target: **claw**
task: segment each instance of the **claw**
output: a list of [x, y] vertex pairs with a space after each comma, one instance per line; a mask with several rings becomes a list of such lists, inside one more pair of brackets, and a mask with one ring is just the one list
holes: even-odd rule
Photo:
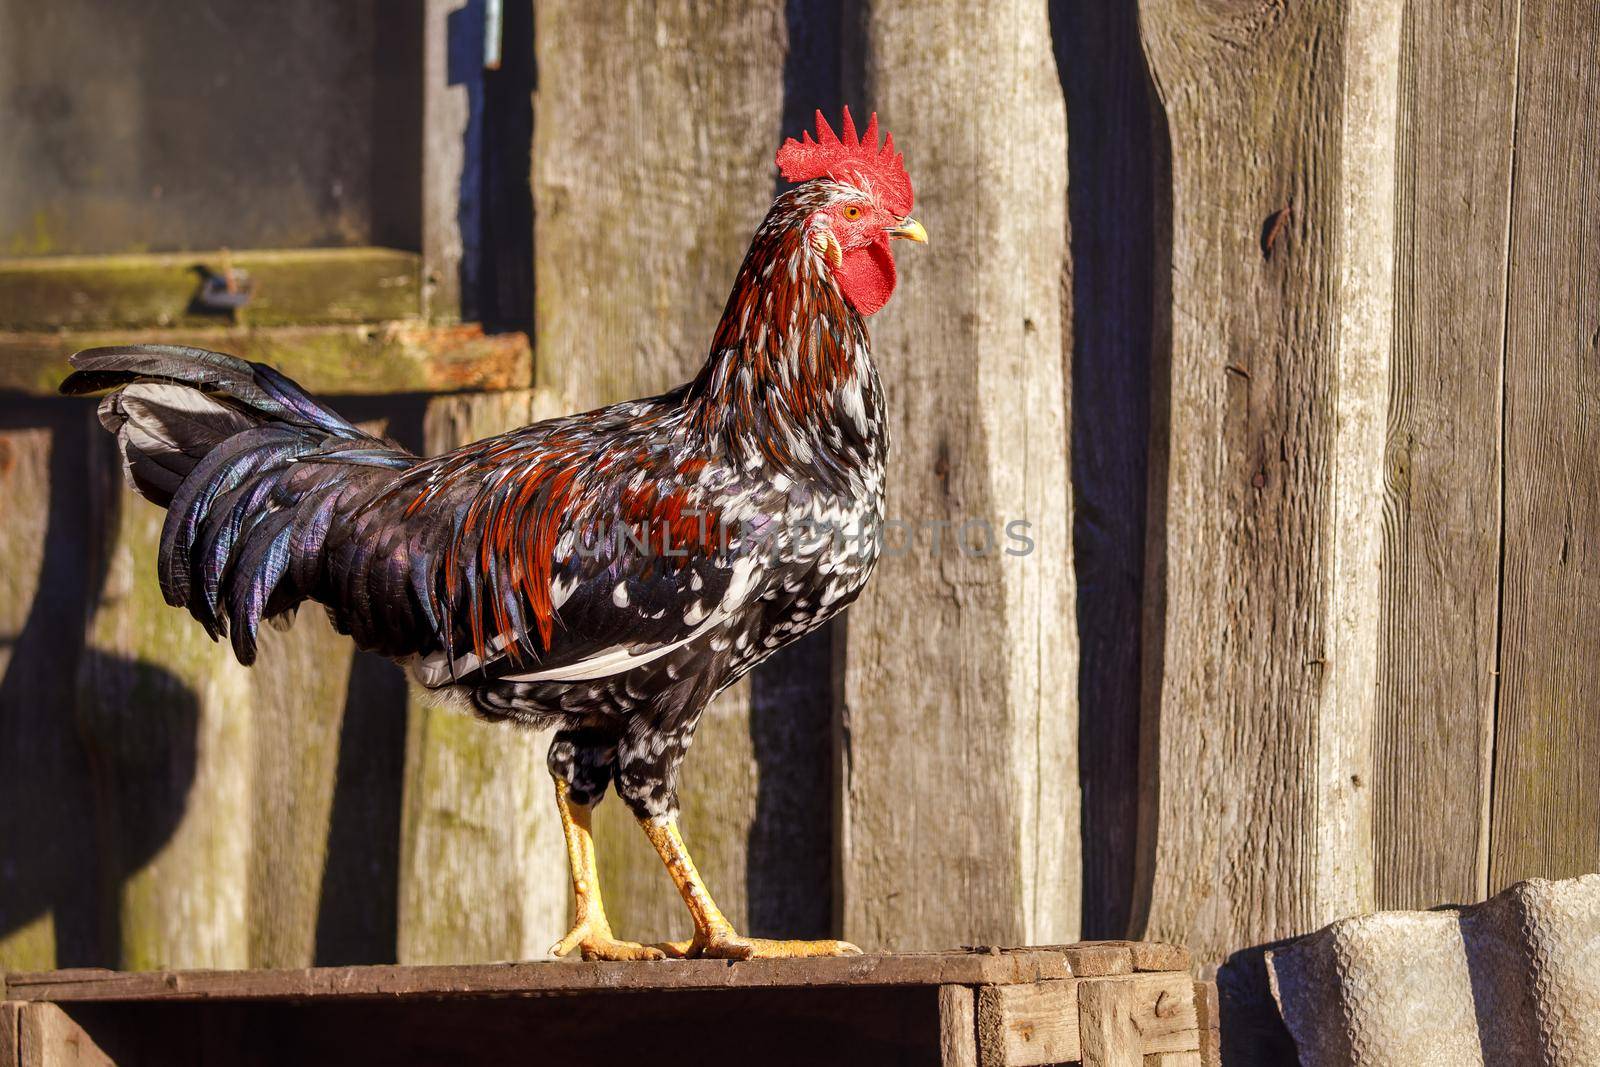
[[668, 942], [657, 945], [670, 957], [735, 960], [843, 956], [862, 955], [862, 950], [848, 942], [832, 940], [777, 940], [744, 937], [731, 932], [718, 934], [703, 942]]
[[558, 957], [565, 957], [578, 948], [584, 961], [631, 961], [664, 959], [666, 954], [659, 948], [644, 945], [634, 942], [615, 939], [608, 929], [598, 929], [593, 923], [579, 922], [574, 928], [551, 948], [551, 953]]

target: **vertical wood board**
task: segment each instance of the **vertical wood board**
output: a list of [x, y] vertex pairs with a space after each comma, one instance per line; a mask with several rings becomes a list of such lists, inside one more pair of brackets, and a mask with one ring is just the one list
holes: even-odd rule
[[[539, 91], [536, 99], [534, 169], [538, 382], [563, 412], [660, 392], [688, 380], [701, 366], [743, 254], [775, 191], [774, 157], [783, 131], [789, 25], [784, 5], [768, 0], [758, 4], [539, 3], [536, 12]], [[816, 644], [779, 657], [712, 702], [683, 769], [681, 792], [684, 836], [717, 901], [734, 922], [762, 933], [817, 936], [827, 933], [829, 868], [825, 738], [828, 691]], [[647, 940], [688, 934], [688, 919], [658, 860], [621, 803], [602, 803], [595, 822], [600, 871], [609, 911], [620, 935]]]
[[1500, 701], [1497, 723], [1489, 891], [1528, 877], [1565, 878], [1594, 870], [1600, 863], [1600, 663], [1593, 650], [1600, 614], [1594, 591], [1600, 568], [1600, 246], [1600, 128], [1593, 118], [1600, 109], [1600, 11], [1592, 6], [1523, 0], [1519, 41], [1515, 163], [1512, 185], [1504, 427], [1505, 479]]
[[[870, 326], [889, 406], [888, 517], [910, 525], [909, 540], [892, 531], [876, 575], [846, 620], [843, 671], [841, 870], [844, 935], [868, 948], [932, 948], [961, 943], [1045, 943], [1072, 939], [1079, 921], [1078, 791], [1075, 771], [1077, 648], [1073, 606], [1061, 301], [1065, 264], [1065, 112], [1044, 8], [1018, 3], [971, 7], [945, 2], [912, 9], [884, 2], [863, 11], [859, 83], [906, 157], [931, 245], [897, 250], [900, 290]], [[1009, 538], [1011, 522], [1026, 522], [1031, 552]]]
[[23, 410], [0, 401], [0, 643], [0, 715], [5, 741], [0, 747], [0, 971], [82, 964], [98, 958], [100, 928], [95, 880], [96, 846], [88, 767], [73, 717], [74, 678], [82, 653], [89, 509], [80, 488], [84, 474], [87, 412], [83, 406], [61, 406], [52, 411]]
[[1143, 32], [1170, 134], [1173, 192], [1168, 395], [1158, 397], [1161, 461], [1153, 466], [1151, 552], [1147, 581], [1147, 701], [1159, 795], [1153, 799], [1150, 936], [1189, 944], [1203, 965], [1231, 952], [1371, 905], [1370, 816], [1372, 695], [1376, 653], [1382, 423], [1387, 397], [1391, 292], [1394, 70], [1401, 8], [1394, 2], [1363, 3], [1346, 9], [1217, 8], [1174, 0], [1152, 0], [1141, 7]]
[[[404, 964], [449, 963], [526, 959], [541, 956], [566, 931], [568, 895], [564, 847], [544, 755], [549, 736], [507, 724], [483, 722], [462, 709], [446, 706], [412, 683], [407, 737], [400, 873], [398, 960]], [[534, 401], [527, 390], [432, 400], [425, 424], [427, 452], [435, 454], [532, 421]]]
[[1397, 175], [1395, 342], [1386, 444], [1382, 616], [1375, 747], [1374, 822], [1378, 908], [1413, 909], [1482, 898], [1486, 888], [1490, 759], [1493, 737], [1499, 596], [1501, 371], [1504, 347], [1507, 219], [1510, 189], [1517, 30], [1514, 0], [1461, 4], [1420, 0], [1407, 5], [1402, 44]]

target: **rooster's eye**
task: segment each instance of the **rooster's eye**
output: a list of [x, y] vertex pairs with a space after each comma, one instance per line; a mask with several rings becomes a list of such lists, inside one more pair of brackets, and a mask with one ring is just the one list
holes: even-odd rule
[[860, 219], [862, 215], [862, 211], [860, 207], [856, 205], [848, 205], [844, 208], [842, 213], [845, 219], [852, 222]]

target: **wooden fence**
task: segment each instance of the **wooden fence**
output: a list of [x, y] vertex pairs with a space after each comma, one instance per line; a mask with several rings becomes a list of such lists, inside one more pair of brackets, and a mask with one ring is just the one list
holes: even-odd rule
[[[1038, 549], [1025, 558], [916, 553], [888, 560], [846, 621], [790, 650], [714, 703], [686, 768], [685, 830], [735, 923], [896, 949], [1144, 934], [1189, 945], [1206, 965], [1352, 912], [1478, 900], [1517, 879], [1578, 874], [1600, 866], [1600, 656], [1596, 656], [1600, 361], [1600, 9], [1550, 0], [1350, 0], [1346, 3], [882, 2], [507, 4], [505, 65], [479, 72], [482, 0], [417, 4], [422, 205], [413, 304], [350, 324], [314, 315], [217, 339], [267, 353], [403, 440], [438, 449], [532, 418], [662, 389], [697, 366], [748, 238], [777, 187], [771, 153], [818, 108], [876, 108], [906, 154], [932, 247], [901, 256], [901, 291], [872, 325], [894, 423], [892, 511], [910, 521], [1026, 518]], [[44, 396], [81, 334], [16, 297], [48, 260], [0, 268], [0, 699], [0, 968], [258, 966], [350, 961], [451, 962], [536, 956], [564, 928], [567, 890], [540, 740], [426, 706], [390, 666], [351, 653], [314, 612], [264, 640], [260, 668], [246, 672], [157, 596], [151, 554], [160, 515], [124, 492], [86, 406]], [[605, 804], [597, 832], [618, 928], [646, 939], [686, 930], [671, 887], [619, 804]], [[505, 318], [531, 283], [531, 348], [441, 323]], [[1245, 993], [1260, 969], [1248, 953], [1222, 972]], [[531, 200], [494, 176], [531, 168]]]

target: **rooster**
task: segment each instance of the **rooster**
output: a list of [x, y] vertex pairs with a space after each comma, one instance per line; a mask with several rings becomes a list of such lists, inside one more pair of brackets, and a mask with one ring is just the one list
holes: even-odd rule
[[[555, 729], [548, 757], [570, 862], [576, 918], [552, 952], [608, 960], [808, 956], [858, 953], [845, 941], [777, 941], [741, 936], [714, 903], [678, 831], [678, 771], [706, 703], [775, 651], [818, 627], [857, 597], [877, 560], [887, 446], [883, 397], [864, 321], [888, 302], [897, 281], [890, 239], [927, 240], [911, 212], [913, 189], [891, 135], [879, 146], [876, 114], [859, 136], [847, 108], [837, 135], [818, 111], [815, 135], [786, 141], [776, 156], [783, 177], [796, 185], [776, 198], [744, 258], [703, 367], [692, 382], [661, 395], [530, 425], [433, 458], [421, 458], [344, 420], [270, 367], [203, 350], [147, 344], [78, 353], [63, 393], [111, 391], [99, 404], [100, 422], [116, 436], [126, 476], [137, 493], [166, 508], [158, 575], [167, 603], [187, 608], [214, 639], [226, 636], [241, 663], [254, 663], [261, 621], [288, 618], [301, 601], [317, 600], [358, 646], [402, 662], [423, 686], [467, 703], [481, 717]], [[657, 850], [694, 920], [691, 940], [648, 945], [616, 938], [604, 910], [591, 835], [591, 811], [613, 785]]]

